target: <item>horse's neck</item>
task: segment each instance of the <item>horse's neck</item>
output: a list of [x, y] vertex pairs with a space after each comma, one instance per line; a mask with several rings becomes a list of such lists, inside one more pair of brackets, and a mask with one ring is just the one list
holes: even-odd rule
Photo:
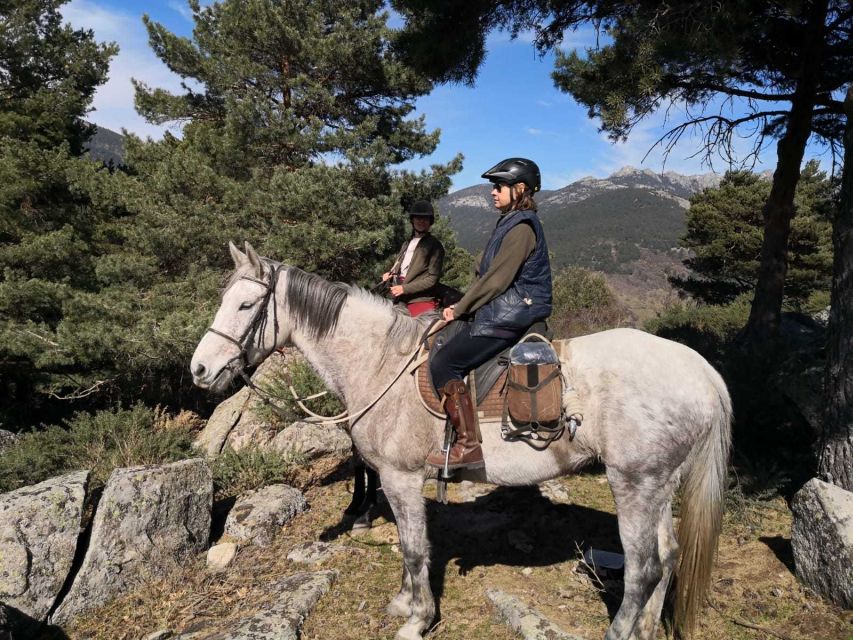
[[351, 297], [343, 306], [335, 332], [321, 339], [313, 338], [305, 332], [297, 329], [293, 332], [292, 341], [322, 378], [329, 388], [342, 398], [352, 398], [367, 393], [374, 393], [373, 388], [384, 384], [404, 363], [406, 357], [397, 353], [393, 347], [386, 352], [387, 331], [393, 319], [392, 312], [386, 306]]

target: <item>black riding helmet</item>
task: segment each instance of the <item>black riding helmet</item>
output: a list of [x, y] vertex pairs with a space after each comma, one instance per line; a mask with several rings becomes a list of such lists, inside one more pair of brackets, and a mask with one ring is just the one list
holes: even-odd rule
[[515, 157], [506, 159], [502, 161], [490, 169], [483, 173], [481, 177], [491, 182], [511, 185], [522, 182], [534, 193], [538, 192], [541, 188], [541, 178], [540, 171], [536, 163], [528, 159]]
[[429, 201], [423, 200], [419, 200], [412, 203], [412, 204], [404, 214], [408, 217], [419, 216], [430, 217], [434, 224], [435, 219], [435, 215], [433, 207]]

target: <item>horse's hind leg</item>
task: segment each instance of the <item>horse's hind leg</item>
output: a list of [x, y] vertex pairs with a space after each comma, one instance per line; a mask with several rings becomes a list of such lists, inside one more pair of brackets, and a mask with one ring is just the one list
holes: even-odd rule
[[664, 572], [661, 564], [658, 545], [658, 526], [663, 507], [670, 495], [664, 487], [667, 483], [651, 477], [639, 477], [635, 474], [628, 475], [609, 467], [607, 473], [616, 504], [620, 537], [625, 555], [624, 595], [621, 605], [606, 634], [605, 640], [627, 640], [633, 637], [634, 630], [650, 599], [663, 578]]
[[665, 598], [678, 558], [678, 546], [673, 527], [671, 504], [668, 500], [662, 511], [657, 527], [658, 541], [658, 552], [663, 574], [652, 595], [646, 604], [635, 627], [631, 640], [654, 640]]
[[408, 620], [397, 634], [396, 640], [418, 640], [435, 616], [435, 605], [429, 582], [429, 546], [427, 535], [425, 502], [422, 495], [423, 477], [420, 473], [409, 473], [382, 469], [382, 479], [384, 491], [396, 520], [404, 562], [404, 572], [401, 590], [389, 605], [388, 613], [408, 615]]

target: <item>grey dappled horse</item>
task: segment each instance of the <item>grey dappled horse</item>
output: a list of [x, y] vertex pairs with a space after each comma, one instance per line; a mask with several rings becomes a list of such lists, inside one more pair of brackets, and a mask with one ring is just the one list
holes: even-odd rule
[[[564, 344], [562, 366], [584, 403], [584, 423], [573, 440], [563, 437], [541, 452], [522, 443], [502, 441], [498, 428], [482, 428], [485, 469], [466, 472], [462, 477], [502, 485], [529, 485], [574, 472], [592, 461], [602, 460], [616, 504], [619, 532], [625, 556], [624, 599], [606, 634], [606, 640], [653, 640], [669, 583], [676, 573], [675, 625], [689, 633], [708, 588], [720, 528], [730, 436], [731, 403], [722, 378], [700, 355], [685, 346], [635, 330], [616, 329], [573, 339]], [[403, 368], [430, 320], [403, 315], [389, 302], [356, 287], [334, 284], [298, 269], [259, 258], [247, 243], [245, 253], [230, 245], [235, 267], [212, 325], [198, 345], [190, 366], [196, 385], [216, 391], [224, 390], [243, 367], [257, 364], [286, 342], [296, 346], [353, 414], [373, 402]], [[434, 620], [435, 604], [428, 580], [429, 551], [423, 484], [435, 471], [425, 468], [427, 454], [442, 443], [444, 422], [428, 413], [417, 399], [414, 385], [406, 372], [352, 427], [352, 439], [366, 461], [380, 472], [385, 494], [396, 518], [404, 561], [402, 586], [387, 608], [389, 614], [408, 618], [396, 636], [402, 640], [419, 638]], [[683, 490], [677, 540], [673, 528], [671, 499], [679, 484]]]

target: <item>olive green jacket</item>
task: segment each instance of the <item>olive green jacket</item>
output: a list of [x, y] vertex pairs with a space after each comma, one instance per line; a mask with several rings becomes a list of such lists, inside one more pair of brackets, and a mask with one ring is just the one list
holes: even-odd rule
[[[433, 300], [436, 296], [435, 288], [438, 283], [443, 271], [444, 249], [440, 241], [427, 232], [419, 241], [414, 251], [403, 286], [404, 293], [395, 300], [406, 303]], [[393, 274], [398, 274], [409, 243], [407, 240], [403, 245], [390, 271]]]

